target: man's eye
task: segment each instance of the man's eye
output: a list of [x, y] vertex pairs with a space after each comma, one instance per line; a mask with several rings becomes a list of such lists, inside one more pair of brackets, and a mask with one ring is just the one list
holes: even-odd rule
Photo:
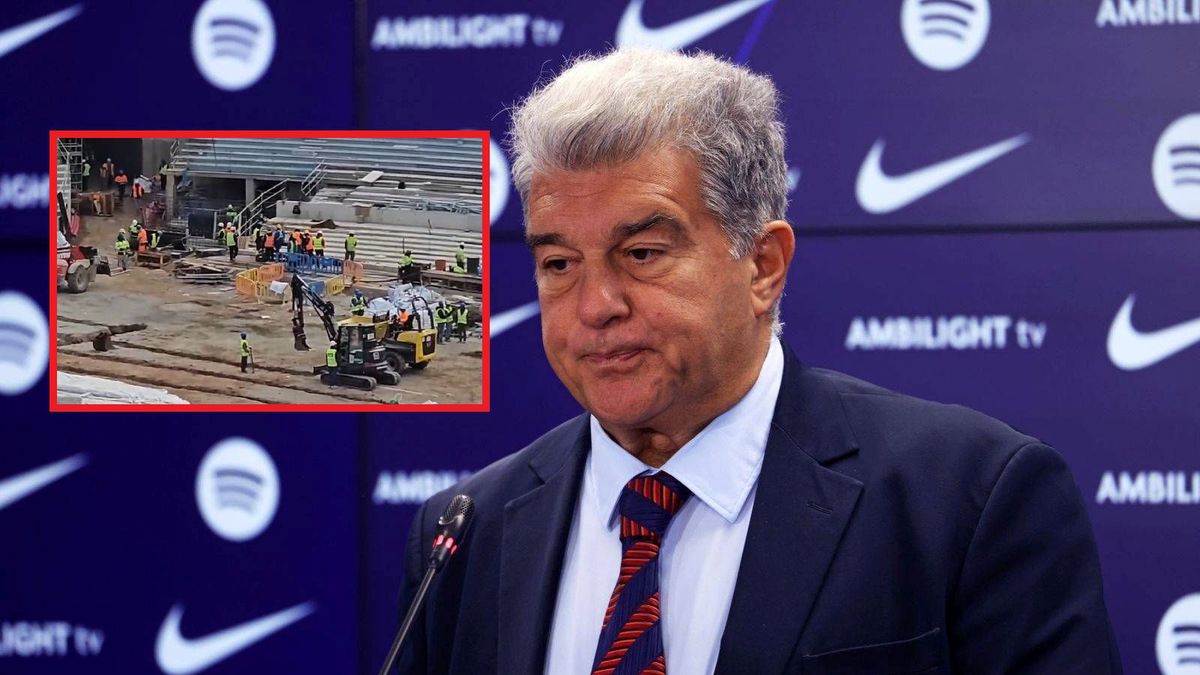
[[543, 266], [547, 271], [556, 272], [561, 272], [566, 270], [568, 266], [568, 261], [560, 258], [558, 259], [550, 259], [544, 262]]
[[629, 249], [628, 255], [636, 261], [640, 263], [652, 262], [653, 261], [662, 255], [662, 251], [656, 249], [642, 248]]

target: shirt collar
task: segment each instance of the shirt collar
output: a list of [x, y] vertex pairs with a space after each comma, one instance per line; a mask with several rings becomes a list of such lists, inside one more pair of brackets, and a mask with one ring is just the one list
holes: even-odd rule
[[[761, 468], [775, 404], [782, 381], [783, 361], [782, 348], [777, 337], [773, 337], [755, 384], [734, 406], [716, 418], [687, 443], [661, 468], [689, 488], [692, 493], [729, 522], [736, 520], [757, 481]], [[639, 474], [659, 471], [642, 462], [621, 447], [605, 432], [596, 418], [590, 415], [591, 451], [588, 458], [585, 478], [595, 499], [594, 506], [610, 529], [614, 524], [618, 499], [625, 484]]]

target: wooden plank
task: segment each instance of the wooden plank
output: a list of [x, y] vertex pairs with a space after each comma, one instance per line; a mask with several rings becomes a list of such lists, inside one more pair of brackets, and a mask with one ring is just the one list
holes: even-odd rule
[[135, 255], [135, 264], [153, 268], [162, 268], [171, 262], [172, 258], [171, 254], [157, 251], [137, 251]]

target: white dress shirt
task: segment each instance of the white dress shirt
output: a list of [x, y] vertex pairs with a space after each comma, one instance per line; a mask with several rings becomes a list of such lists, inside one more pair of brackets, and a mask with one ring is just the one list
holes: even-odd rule
[[[685, 675], [714, 672], [737, 576], [783, 370], [783, 353], [777, 338], [773, 338], [753, 388], [736, 404], [709, 424], [661, 467], [694, 493], [671, 522], [661, 548], [659, 562], [662, 635], [668, 672]], [[590, 425], [591, 447], [569, 537], [548, 646], [545, 673], [555, 675], [590, 674], [605, 610], [615, 585], [622, 555], [617, 504], [623, 485], [640, 474], [657, 472], [637, 459], [612, 440], [593, 416]]]

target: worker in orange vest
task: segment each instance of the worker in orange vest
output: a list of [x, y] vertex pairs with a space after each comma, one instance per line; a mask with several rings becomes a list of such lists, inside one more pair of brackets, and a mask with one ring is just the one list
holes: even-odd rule
[[263, 241], [263, 253], [265, 261], [275, 261], [274, 242], [275, 238], [269, 230], [264, 230]]
[[146, 229], [143, 228], [138, 231], [137, 237], [138, 243], [138, 251], [141, 252], [146, 251], [148, 247], [148, 234]]
[[125, 194], [125, 189], [129, 182], [128, 176], [125, 174], [124, 170], [118, 170], [118, 174], [115, 179], [118, 189], [118, 197], [122, 202]]
[[314, 238], [310, 230], [306, 231], [304, 239], [305, 243], [305, 252], [310, 255], [313, 255], [315, 249]]
[[303, 251], [301, 244], [301, 233], [298, 227], [293, 230], [292, 237], [293, 242], [292, 245], [292, 251], [296, 253], [302, 253]]

